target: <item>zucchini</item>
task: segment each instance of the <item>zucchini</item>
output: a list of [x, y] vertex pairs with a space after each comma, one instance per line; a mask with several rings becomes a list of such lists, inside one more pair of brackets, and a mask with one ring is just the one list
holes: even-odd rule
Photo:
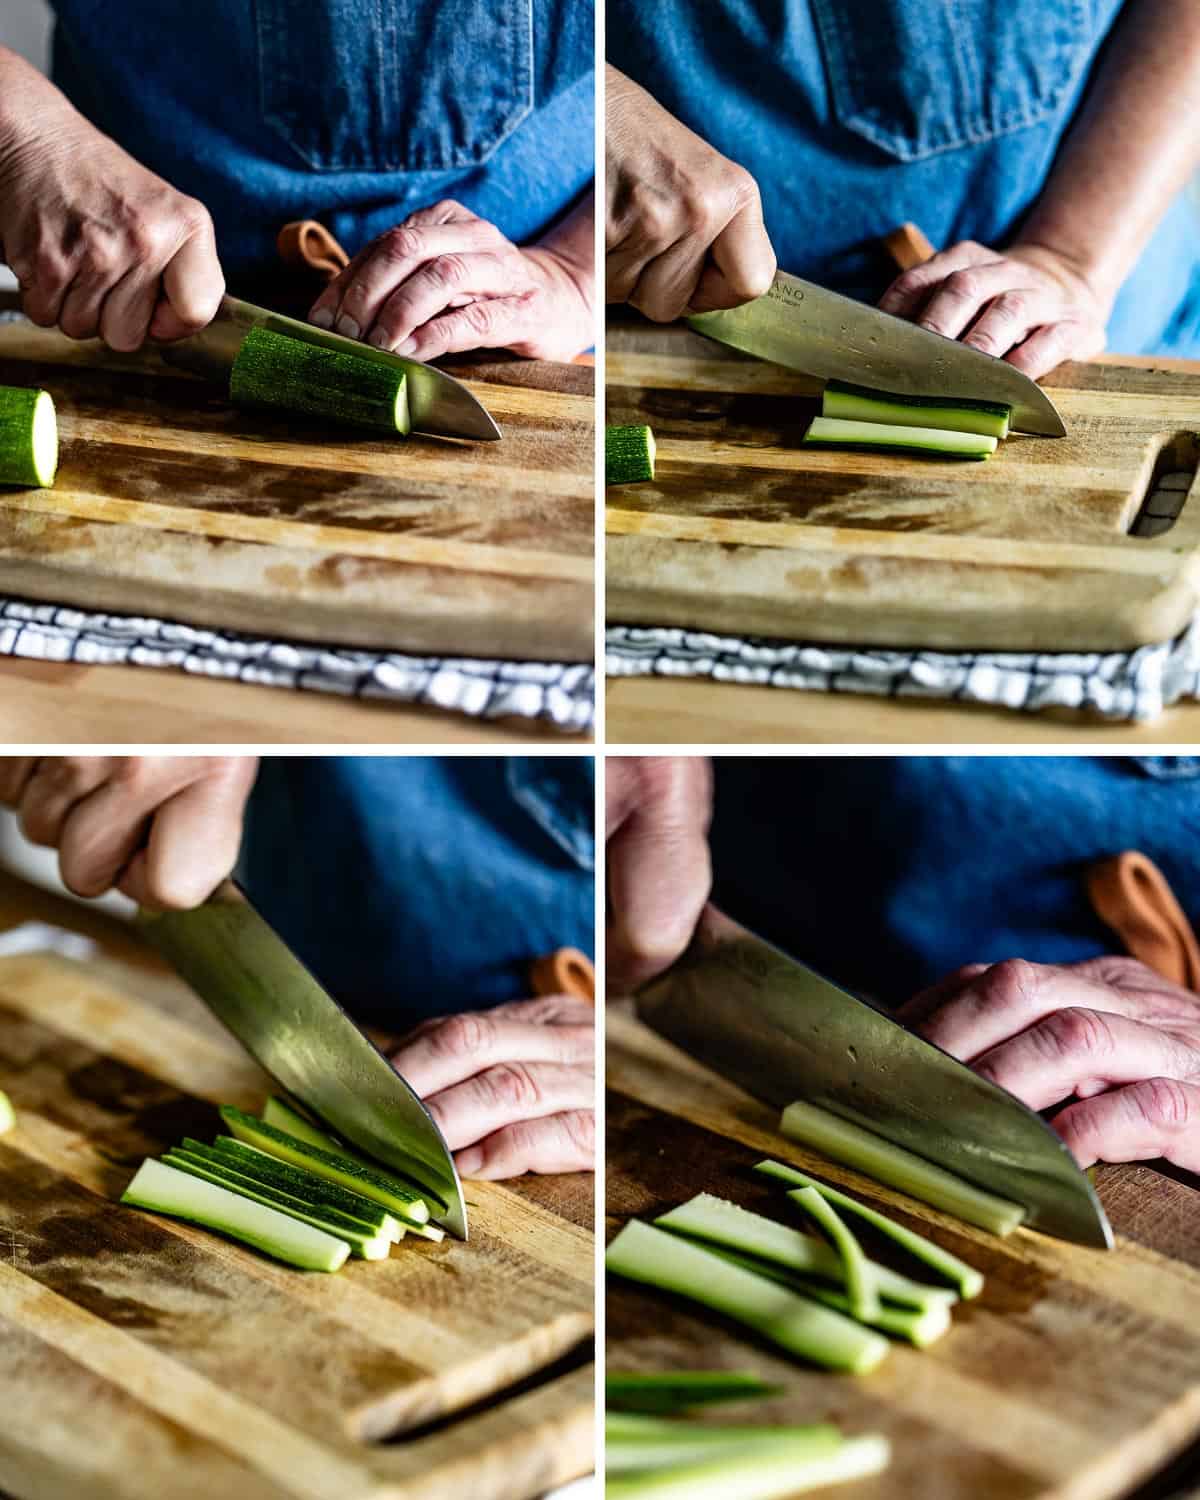
[[698, 1405], [764, 1397], [776, 1394], [780, 1388], [766, 1383], [753, 1374], [737, 1371], [676, 1371], [672, 1372], [609, 1372], [605, 1379], [606, 1406], [616, 1410], [645, 1413], [672, 1413]]
[[232, 365], [229, 392], [233, 404], [272, 407], [402, 435], [410, 431], [406, 377], [403, 369], [375, 359], [339, 351], [256, 327], [247, 334]]
[[795, 1457], [806, 1451], [810, 1457], [826, 1456], [842, 1446], [840, 1430], [828, 1423], [793, 1426], [745, 1425], [718, 1425], [664, 1420], [627, 1414], [608, 1415], [605, 1425], [605, 1470], [609, 1474], [686, 1464], [716, 1455], [721, 1448], [760, 1448], [786, 1442]]
[[162, 1159], [165, 1165], [237, 1194], [248, 1201], [264, 1205], [344, 1240], [359, 1258], [373, 1260], [386, 1259], [393, 1242], [390, 1237], [377, 1232], [335, 1211], [308, 1204], [232, 1173], [225, 1173], [188, 1153], [171, 1151]]
[[801, 1100], [788, 1105], [781, 1118], [782, 1134], [864, 1174], [957, 1217], [1002, 1236], [1017, 1228], [1026, 1216], [1023, 1207], [978, 1188], [918, 1156], [887, 1141], [867, 1129]]
[[954, 397], [899, 396], [840, 381], [830, 381], [825, 388], [822, 400], [822, 417], [872, 422], [886, 425], [921, 427], [972, 433], [1004, 439], [1010, 434], [1011, 405]]
[[606, 485], [612, 485], [653, 480], [656, 447], [651, 428], [645, 425], [606, 426], [605, 443]]
[[219, 1137], [213, 1147], [205, 1147], [186, 1138], [184, 1148], [225, 1164], [232, 1170], [308, 1201], [319, 1201], [394, 1237], [398, 1237], [406, 1227], [379, 1202], [344, 1188], [315, 1173], [294, 1166], [228, 1137]]
[[14, 1128], [16, 1118], [14, 1110], [10, 1100], [4, 1092], [0, 1090], [0, 1135]]
[[46, 390], [0, 386], [0, 484], [27, 487], [52, 487], [58, 464], [58, 439], [56, 415], [53, 399]]
[[[390, 1173], [340, 1153], [328, 1151], [298, 1140], [255, 1117], [229, 1106], [221, 1106], [220, 1114], [230, 1132], [237, 1138], [291, 1164], [301, 1167], [381, 1203], [404, 1222], [420, 1225], [429, 1220], [429, 1207], [423, 1195], [432, 1196], [420, 1183], [409, 1186]], [[450, 1206], [435, 1196], [434, 1201], [446, 1212]]]
[[[796, 1272], [843, 1285], [843, 1265], [836, 1251], [819, 1239], [713, 1196], [701, 1194], [656, 1219], [655, 1225], [764, 1259]], [[877, 1291], [888, 1300], [921, 1310], [936, 1302], [951, 1304], [958, 1299], [952, 1290], [918, 1283], [881, 1265], [872, 1265]]]
[[267, 1100], [262, 1113], [264, 1122], [298, 1139], [323, 1149], [351, 1154], [331, 1135], [321, 1130], [298, 1111], [283, 1100], [273, 1096]]
[[817, 416], [813, 419], [802, 441], [802, 446], [859, 450], [909, 452], [950, 459], [985, 460], [996, 451], [998, 438], [970, 432], [949, 431], [937, 428], [911, 426]]
[[794, 1168], [768, 1160], [756, 1164], [755, 1170], [782, 1181], [814, 1189], [829, 1202], [858, 1216], [955, 1285], [963, 1299], [971, 1299], [979, 1295], [984, 1285], [984, 1277], [979, 1271], [924, 1236], [897, 1223], [878, 1211], [854, 1199], [838, 1189], [819, 1182]]
[[857, 1373], [872, 1371], [887, 1355], [889, 1347], [885, 1338], [828, 1308], [721, 1259], [699, 1245], [632, 1219], [610, 1243], [604, 1259], [609, 1272], [681, 1295], [735, 1319], [791, 1353], [825, 1367]]
[[275, 1208], [256, 1203], [234, 1192], [153, 1159], [143, 1162], [120, 1199], [122, 1203], [171, 1215], [242, 1241], [279, 1260], [302, 1269], [327, 1272], [340, 1270], [351, 1250], [347, 1241], [292, 1217]]
[[890, 1461], [890, 1445], [882, 1435], [868, 1435], [845, 1440], [828, 1454], [813, 1455], [808, 1439], [800, 1438], [793, 1443], [784, 1440], [759, 1447], [735, 1445], [693, 1463], [626, 1474], [605, 1481], [605, 1500], [778, 1500], [812, 1489], [882, 1473]]
[[[930, 1302], [926, 1308], [900, 1307], [881, 1302], [877, 1314], [868, 1319], [862, 1319], [867, 1325], [891, 1336], [905, 1339], [917, 1347], [926, 1347], [944, 1335], [950, 1327], [952, 1301], [941, 1298]], [[713, 1252], [733, 1263], [843, 1313], [851, 1313], [850, 1302], [845, 1293], [758, 1258], [720, 1247], [713, 1247]]]
[[806, 1187], [789, 1194], [827, 1234], [841, 1260], [849, 1313], [861, 1322], [872, 1323], [880, 1314], [880, 1301], [873, 1270], [855, 1236], [843, 1222], [834, 1207], [812, 1188]]

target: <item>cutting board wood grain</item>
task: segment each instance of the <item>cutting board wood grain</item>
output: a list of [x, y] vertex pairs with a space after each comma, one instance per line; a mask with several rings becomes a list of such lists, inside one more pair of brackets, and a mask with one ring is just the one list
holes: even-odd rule
[[309, 418], [234, 409], [221, 388], [165, 364], [155, 351], [128, 357], [20, 322], [0, 325], [0, 384], [45, 386], [57, 405], [63, 458], [53, 490], [0, 490], [0, 591], [93, 610], [156, 614], [194, 625], [249, 631], [330, 645], [530, 659], [591, 660], [593, 613], [593, 373], [585, 367], [499, 360], [458, 368], [503, 429], [500, 442], [476, 443], [419, 435], [389, 442]]
[[[1061, 440], [1014, 434], [987, 463], [961, 463], [898, 455], [804, 450], [800, 439], [817, 409], [821, 382], [724, 348], [681, 328], [616, 327], [607, 338], [607, 422], [649, 424], [656, 434], [656, 480], [607, 490], [607, 611], [611, 621], [875, 646], [1018, 650], [1121, 649], [1168, 638], [1186, 625], [1200, 601], [1200, 489], [1195, 478], [1200, 442], [1200, 374], [1096, 364], [1063, 366], [1047, 383], [1069, 431]], [[1192, 473], [1192, 485], [1176, 523], [1153, 537], [1128, 535], [1153, 479], [1167, 469]]]
[[750, 1168], [766, 1154], [793, 1163], [852, 1190], [981, 1268], [988, 1280], [980, 1299], [956, 1307], [952, 1332], [926, 1352], [895, 1343], [888, 1359], [868, 1377], [840, 1376], [793, 1364], [731, 1324], [686, 1303], [613, 1278], [606, 1293], [608, 1369], [749, 1368], [786, 1389], [766, 1405], [729, 1407], [727, 1420], [836, 1421], [847, 1431], [884, 1431], [893, 1440], [894, 1464], [884, 1476], [829, 1492], [850, 1500], [1108, 1500], [1125, 1494], [1200, 1434], [1200, 1191], [1142, 1166], [1102, 1168], [1097, 1185], [1118, 1237], [1114, 1252], [1094, 1252], [1023, 1230], [1000, 1240], [831, 1164], [777, 1134], [777, 1114], [707, 1070], [612, 1006], [607, 1027], [607, 1212], [610, 1237], [631, 1215], [647, 1219], [703, 1189], [786, 1222], [796, 1222], [782, 1193]]
[[84, 966], [41, 954], [0, 959], [0, 1086], [12, 1099], [19, 1123], [0, 1143], [0, 1490], [23, 1500], [69, 1500], [81, 1493], [121, 1500], [230, 1494], [264, 1500], [369, 1500], [407, 1496], [523, 1500], [590, 1468], [593, 1406], [593, 1241], [590, 1229], [503, 1185], [467, 1183], [471, 1242], [404, 1243], [383, 1263], [352, 1261], [335, 1277], [297, 1272], [205, 1231], [116, 1203], [138, 1162], [188, 1134], [215, 1135], [218, 1101], [259, 1108], [269, 1083], [232, 1039], [215, 1032], [202, 1011], [171, 1013], [110, 986]]

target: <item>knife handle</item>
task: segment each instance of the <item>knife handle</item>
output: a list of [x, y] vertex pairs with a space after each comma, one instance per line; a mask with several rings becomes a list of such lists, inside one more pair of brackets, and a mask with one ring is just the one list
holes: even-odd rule
[[595, 971], [591, 960], [578, 949], [566, 947], [535, 961], [530, 967], [530, 983], [534, 996], [565, 994], [594, 1003], [595, 997]]
[[901, 272], [911, 269], [931, 258], [938, 252], [919, 227], [907, 221], [884, 237], [882, 243]]

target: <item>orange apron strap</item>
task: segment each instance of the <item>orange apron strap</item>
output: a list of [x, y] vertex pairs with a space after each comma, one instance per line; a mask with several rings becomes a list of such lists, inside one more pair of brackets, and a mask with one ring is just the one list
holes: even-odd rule
[[899, 271], [903, 272], [923, 263], [936, 253], [935, 248], [917, 225], [907, 222], [883, 237], [882, 244]]
[[591, 960], [581, 950], [565, 947], [533, 962], [530, 971], [530, 984], [534, 996], [566, 994], [595, 1004], [595, 971]]
[[325, 227], [315, 220], [290, 221], [280, 231], [277, 237], [277, 249], [284, 263], [290, 267], [320, 271], [330, 281], [349, 264], [350, 258], [338, 241]]
[[1129, 955], [1139, 960], [1167, 980], [1200, 992], [1200, 946], [1190, 923], [1161, 871], [1147, 856], [1132, 850], [1090, 866], [1086, 878], [1088, 894], [1097, 916], [1117, 934]]

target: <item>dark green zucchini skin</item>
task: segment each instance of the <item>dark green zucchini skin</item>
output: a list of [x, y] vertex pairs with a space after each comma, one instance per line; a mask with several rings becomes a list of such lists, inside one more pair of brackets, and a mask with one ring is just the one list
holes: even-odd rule
[[230, 378], [230, 399], [234, 404], [286, 410], [405, 436], [410, 430], [405, 373], [383, 363], [315, 345], [256, 327], [247, 334], [233, 365]]
[[[48, 392], [35, 388], [0, 386], [0, 485], [49, 488], [53, 485], [58, 463], [57, 428], [53, 402]], [[44, 439], [42, 445], [47, 451], [39, 451], [39, 436]]]
[[825, 390], [866, 400], [922, 408], [949, 408], [967, 411], [977, 411], [1000, 417], [1010, 415], [1011, 407], [1005, 404], [967, 398], [917, 395], [899, 395], [842, 381], [830, 380]]
[[606, 484], [611, 485], [646, 481], [654, 478], [654, 443], [651, 429], [645, 425], [607, 426], [605, 436]]

